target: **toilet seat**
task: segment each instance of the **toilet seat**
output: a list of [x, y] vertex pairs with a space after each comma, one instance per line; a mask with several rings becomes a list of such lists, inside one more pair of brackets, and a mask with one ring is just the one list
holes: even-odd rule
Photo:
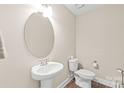
[[81, 69], [77, 71], [76, 70], [75, 74], [82, 78], [89, 79], [94, 79], [95, 75], [96, 74], [88, 70], [82, 69]]

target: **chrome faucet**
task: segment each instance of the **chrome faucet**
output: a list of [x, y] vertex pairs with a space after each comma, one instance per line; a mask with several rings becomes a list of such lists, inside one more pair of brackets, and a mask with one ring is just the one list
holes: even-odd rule
[[41, 60], [40, 58], [41, 64], [41, 66], [46, 65], [48, 61], [48, 58], [42, 58]]

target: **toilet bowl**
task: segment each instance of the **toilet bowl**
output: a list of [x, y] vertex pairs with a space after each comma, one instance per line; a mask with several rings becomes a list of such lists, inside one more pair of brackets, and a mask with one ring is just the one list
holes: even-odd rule
[[79, 87], [86, 88], [91, 88], [91, 79], [92, 81], [95, 77], [95, 73], [91, 71], [84, 69], [78, 69], [78, 59], [73, 57], [72, 56], [69, 60], [69, 69], [72, 73], [73, 72], [75, 80], [75, 82]]
[[84, 69], [79, 69], [81, 70], [78, 70], [74, 72], [75, 82], [79, 87], [87, 88], [91, 88], [91, 79], [92, 81], [95, 77], [95, 73], [92, 72], [88, 70]]

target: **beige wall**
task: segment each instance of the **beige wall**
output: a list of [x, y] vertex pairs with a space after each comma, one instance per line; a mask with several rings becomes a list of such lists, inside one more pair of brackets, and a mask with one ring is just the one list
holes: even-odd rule
[[[111, 79], [110, 77], [114, 78], [115, 79], [119, 77], [120, 77], [120, 75], [116, 70], [116, 68], [121, 67], [119, 68], [124, 68], [124, 5], [105, 5], [93, 11], [88, 12], [76, 18], [76, 32], [77, 30], [76, 37], [76, 43], [77, 41], [76, 48], [76, 54], [80, 61], [80, 62], [84, 67], [85, 68], [94, 71], [98, 77], [99, 77], [107, 79]], [[99, 64], [100, 68], [99, 70], [95, 70], [92, 65], [93, 60], [97, 60]]]
[[[31, 55], [29, 51], [26, 48], [24, 41], [24, 27], [25, 23], [28, 18], [35, 10], [34, 8], [28, 5], [0, 5], [0, 28], [1, 32], [3, 35], [4, 43], [6, 50], [6, 59], [2, 60], [0, 60], [0, 87], [38, 87], [39, 85], [38, 81], [32, 80], [30, 70], [32, 65], [33, 66], [35, 64], [40, 64], [35, 62], [35, 61], [37, 58]], [[53, 17], [51, 18], [55, 33], [55, 43], [54, 48], [50, 55], [49, 56], [51, 57], [56, 61], [63, 63], [65, 67], [64, 71], [57, 77], [55, 78], [54, 87], [58, 86], [67, 76], [68, 71], [67, 70], [67, 57], [71, 55], [75, 55], [75, 17], [69, 12], [61, 5], [53, 5]]]
[[[59, 76], [55, 78], [54, 83], [54, 87], [55, 87], [61, 83], [68, 76], [67, 65], [67, 57], [71, 55], [75, 55], [75, 46], [76, 44], [76, 54], [84, 68], [94, 71], [97, 75], [99, 77], [104, 78], [111, 77], [116, 78], [121, 75], [116, 71], [116, 68], [120, 67], [124, 68], [124, 64], [123, 66], [124, 60], [124, 41], [123, 43], [124, 35], [124, 25], [124, 11], [124, 5], [105, 5], [93, 11], [88, 12], [76, 18], [76, 30], [75, 30], [75, 18], [64, 6], [60, 5], [53, 5], [53, 16], [51, 19], [54, 28], [55, 34], [55, 44], [53, 49], [50, 55], [49, 56], [53, 58], [56, 61], [63, 63], [65, 67], [63, 71]], [[24, 41], [24, 27], [25, 23], [28, 18], [35, 10], [34, 8], [28, 5], [0, 5], [0, 30], [2, 34], [3, 40], [4, 38], [4, 43], [6, 50], [6, 59], [2, 60], [0, 60], [0, 87], [38, 87], [39, 83], [36, 81], [32, 80], [30, 73], [31, 66], [32, 66], [39, 63], [34, 62], [37, 58], [31, 55], [26, 48]], [[92, 65], [92, 61], [97, 60], [100, 66], [100, 70], [95, 70]], [[75, 44], [75, 31], [76, 31], [77, 31], [76, 35], [76, 39], [77, 43]]]

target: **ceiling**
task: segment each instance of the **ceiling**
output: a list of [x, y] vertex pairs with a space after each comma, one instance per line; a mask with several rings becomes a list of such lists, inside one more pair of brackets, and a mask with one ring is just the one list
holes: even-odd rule
[[91, 11], [103, 5], [97, 4], [65, 4], [64, 6], [76, 16], [78, 16], [89, 11]]

